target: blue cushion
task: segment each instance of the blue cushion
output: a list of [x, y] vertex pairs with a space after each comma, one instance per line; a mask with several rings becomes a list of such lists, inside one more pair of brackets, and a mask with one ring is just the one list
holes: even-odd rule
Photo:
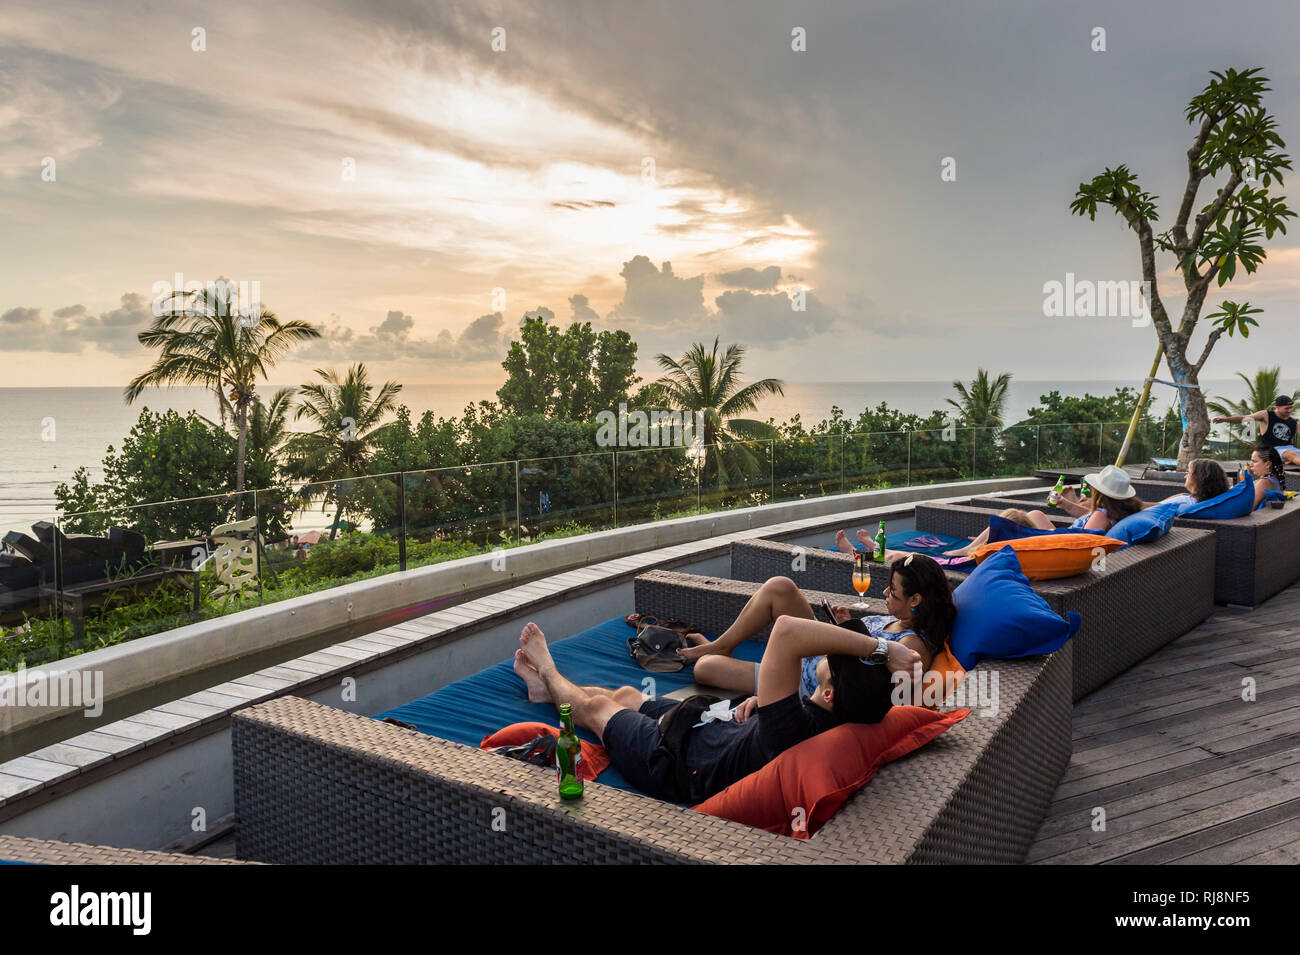
[[963, 667], [969, 669], [982, 658], [1014, 658], [1054, 652], [1076, 633], [1081, 623], [1081, 616], [1072, 610], [1067, 621], [1054, 612], [1042, 597], [1033, 590], [1023, 573], [1015, 551], [1009, 546], [991, 554], [953, 591], [957, 614], [949, 644], [950, 650]]
[[1286, 498], [1284, 493], [1277, 490], [1270, 489], [1265, 491], [1264, 496], [1257, 509], [1261, 509], [1272, 502], [1277, 501], [1285, 502]]
[[988, 542], [992, 543], [1029, 537], [1057, 534], [1075, 534], [1079, 533], [1102, 534], [1103, 532], [1097, 529], [1073, 529], [1069, 527], [1055, 528], [1048, 530], [1020, 525], [1014, 521], [994, 514], [989, 520], [989, 535]]
[[1176, 502], [1165, 502], [1144, 509], [1123, 519], [1112, 526], [1105, 536], [1130, 544], [1139, 544], [1153, 542], [1166, 534], [1179, 514], [1180, 504]]
[[1210, 499], [1186, 506], [1178, 516], [1193, 517], [1200, 519], [1233, 519], [1247, 516], [1254, 509], [1254, 476], [1247, 470], [1245, 479], [1224, 493]]

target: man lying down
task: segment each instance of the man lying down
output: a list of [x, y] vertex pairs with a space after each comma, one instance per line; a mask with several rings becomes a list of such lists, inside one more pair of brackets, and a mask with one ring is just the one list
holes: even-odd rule
[[[684, 803], [699, 803], [767, 764], [786, 749], [843, 722], [874, 723], [881, 720], [891, 707], [891, 671], [913, 672], [914, 666], [928, 665], [927, 657], [896, 637], [913, 631], [872, 628], [877, 635], [817, 621], [793, 583], [783, 577], [766, 583], [736, 619], [756, 633], [775, 620], [758, 669], [756, 693], [737, 706], [732, 721], [714, 721], [695, 726], [677, 751], [684, 754], [684, 773], [673, 750], [661, 737], [658, 718], [679, 704], [675, 699], [648, 697], [631, 685], [613, 689], [577, 686], [559, 673], [542, 632], [533, 622], [524, 627], [514, 662], [514, 670], [525, 682], [531, 702], [570, 703], [575, 722], [599, 737], [614, 767], [638, 790], [655, 798]], [[806, 697], [800, 692], [807, 659], [816, 685]], [[801, 600], [802, 607], [786, 606]]]

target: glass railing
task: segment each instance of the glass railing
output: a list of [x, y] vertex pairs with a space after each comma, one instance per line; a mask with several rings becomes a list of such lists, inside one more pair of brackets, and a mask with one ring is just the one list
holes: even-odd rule
[[[573, 455], [346, 478], [276, 490], [262, 490], [72, 514], [10, 533], [0, 554], [0, 670], [34, 665], [205, 619], [371, 577], [552, 538], [720, 510], [892, 487], [1029, 475], [1036, 470], [1102, 465], [1113, 461], [1128, 430], [1125, 422], [837, 434], [687, 447], [620, 448]], [[1176, 456], [1179, 437], [1157, 424], [1138, 428], [1125, 460], [1136, 465], [1157, 456]], [[1219, 426], [1204, 454], [1225, 459], [1245, 457], [1255, 442], [1238, 427]]]

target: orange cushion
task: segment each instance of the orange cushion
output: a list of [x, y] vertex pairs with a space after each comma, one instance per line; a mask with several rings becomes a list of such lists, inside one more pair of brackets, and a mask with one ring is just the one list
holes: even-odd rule
[[[558, 737], [559, 729], [544, 723], [534, 722], [520, 722], [508, 726], [484, 738], [479, 748], [487, 750], [508, 746], [522, 745], [545, 733]], [[584, 740], [580, 740], [582, 762], [579, 768], [584, 779], [595, 780], [600, 773], [610, 765], [610, 759], [604, 747]]]
[[692, 809], [775, 833], [801, 838], [812, 836], [860, 788], [868, 782], [879, 766], [912, 752], [964, 719], [971, 712], [968, 708], [940, 714], [917, 706], [894, 706], [879, 724], [842, 724], [791, 747], [761, 769], [739, 780]]
[[1045, 580], [1073, 576], [1088, 571], [1101, 550], [1107, 554], [1126, 545], [1122, 541], [1094, 534], [1079, 533], [1035, 536], [985, 544], [973, 553], [977, 564], [1004, 547], [1011, 547], [1015, 552], [1025, 576], [1031, 580]]

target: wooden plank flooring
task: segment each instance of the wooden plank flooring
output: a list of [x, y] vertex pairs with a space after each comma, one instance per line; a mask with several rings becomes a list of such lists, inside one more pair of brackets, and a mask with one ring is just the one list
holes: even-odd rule
[[[1038, 864], [1291, 864], [1300, 862], [1300, 587], [1298, 583], [1251, 612], [1220, 608], [1206, 622], [1075, 705], [1073, 756], [1026, 861]], [[1247, 680], [1253, 680], [1255, 700], [1242, 699]], [[1104, 828], [1094, 826], [1104, 811]]]

